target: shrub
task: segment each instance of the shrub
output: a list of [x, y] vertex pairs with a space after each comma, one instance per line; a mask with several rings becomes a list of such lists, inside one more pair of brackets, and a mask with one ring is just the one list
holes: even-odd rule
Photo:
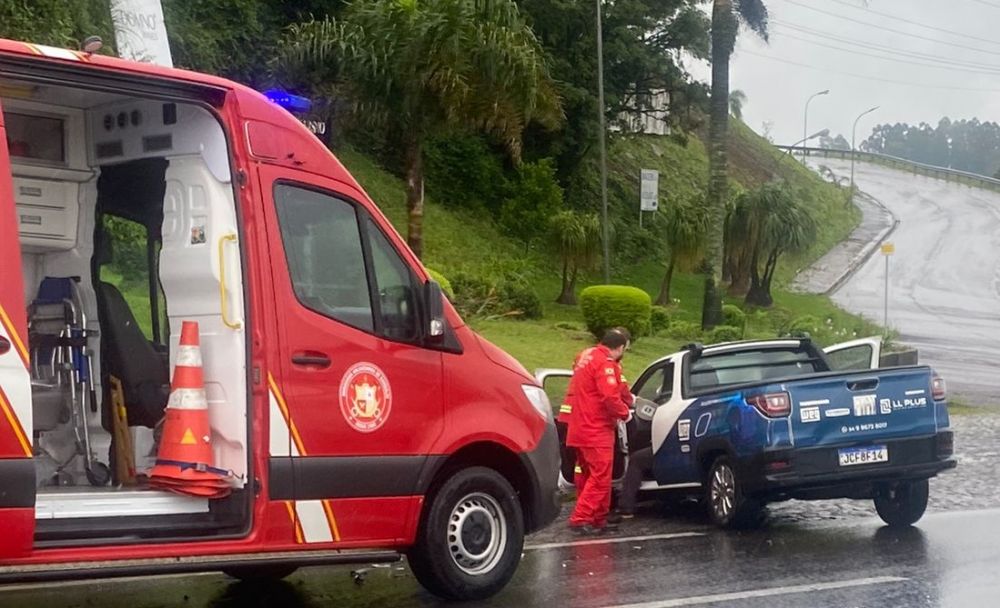
[[651, 332], [655, 334], [661, 331], [667, 330], [670, 326], [670, 314], [668, 309], [662, 306], [652, 306], [650, 320]]
[[541, 300], [526, 282], [510, 277], [494, 280], [467, 274], [456, 274], [451, 281], [455, 296], [454, 302], [456, 307], [463, 316], [509, 316], [521, 318], [540, 318], [542, 314]]
[[727, 304], [722, 307], [723, 315], [723, 325], [733, 327], [742, 328], [745, 326], [746, 318], [746, 314], [738, 306]]
[[504, 172], [502, 155], [492, 148], [483, 137], [467, 134], [448, 133], [430, 138], [425, 148], [425, 161], [427, 190], [440, 202], [454, 207], [486, 208], [496, 214], [508, 188], [508, 181]]
[[808, 315], [804, 315], [795, 319], [789, 324], [784, 333], [790, 336], [794, 336], [798, 337], [806, 335], [815, 336], [821, 328], [821, 324], [819, 320], [812, 316]]
[[450, 281], [441, 273], [429, 267], [426, 269], [432, 280], [439, 284], [442, 290], [449, 300], [454, 301], [455, 299], [455, 295]]
[[631, 286], [613, 285], [596, 285], [584, 289], [580, 295], [580, 306], [588, 330], [600, 339], [608, 329], [618, 326], [626, 327], [635, 339], [650, 332], [651, 297], [642, 290]]
[[551, 159], [544, 159], [536, 163], [524, 163], [518, 168], [517, 179], [510, 183], [511, 196], [502, 202], [498, 221], [506, 233], [528, 242], [542, 235], [548, 226], [549, 218], [556, 214], [563, 206], [563, 191], [556, 178], [555, 166]]
[[724, 325], [713, 328], [708, 335], [708, 342], [712, 344], [724, 342], [733, 342], [742, 339], [742, 328]]
[[668, 331], [668, 336], [676, 340], [689, 341], [695, 341], [701, 338], [702, 329], [699, 324], [687, 321], [672, 321]]

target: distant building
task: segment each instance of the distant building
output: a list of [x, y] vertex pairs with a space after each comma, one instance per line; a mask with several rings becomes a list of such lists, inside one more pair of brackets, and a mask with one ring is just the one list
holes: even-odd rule
[[670, 100], [670, 93], [665, 90], [654, 90], [636, 96], [633, 101], [609, 126], [611, 131], [618, 132], [641, 133], [659, 135], [666, 135], [670, 134], [668, 119]]

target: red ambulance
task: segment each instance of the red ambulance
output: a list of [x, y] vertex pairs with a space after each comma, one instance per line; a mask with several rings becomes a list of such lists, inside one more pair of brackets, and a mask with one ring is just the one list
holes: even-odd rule
[[[468, 328], [377, 207], [341, 164], [295, 117], [261, 94], [220, 78], [68, 50], [0, 40], [0, 130], [7, 142], [0, 149], [0, 531], [0, 583], [217, 570], [239, 577], [281, 577], [301, 566], [394, 560], [405, 554], [418, 581], [440, 597], [482, 599], [502, 589], [517, 567], [525, 534], [549, 524], [557, 514], [558, 441], [548, 400], [531, 375], [518, 362]], [[223, 499], [192, 496], [152, 488], [143, 475], [155, 462], [182, 323], [198, 322], [214, 470], [227, 481]]]

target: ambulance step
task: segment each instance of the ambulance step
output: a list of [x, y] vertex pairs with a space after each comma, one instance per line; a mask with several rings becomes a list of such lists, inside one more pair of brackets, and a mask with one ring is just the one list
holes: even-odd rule
[[237, 553], [233, 554], [159, 558], [131, 560], [96, 561], [61, 564], [36, 564], [21, 566], [0, 566], [0, 583], [23, 583], [49, 581], [112, 578], [131, 576], [185, 573], [283, 565], [302, 567], [365, 563], [389, 563], [398, 561], [402, 558], [398, 552], [385, 550], [302, 551], [255, 553]]
[[73, 489], [61, 488], [59, 492], [41, 492], [37, 495], [35, 511], [37, 520], [89, 518], [129, 517], [140, 516], [208, 513], [209, 507], [208, 499], [180, 496], [166, 492], [147, 490], [121, 490], [107, 489], [99, 490], [87, 488]]

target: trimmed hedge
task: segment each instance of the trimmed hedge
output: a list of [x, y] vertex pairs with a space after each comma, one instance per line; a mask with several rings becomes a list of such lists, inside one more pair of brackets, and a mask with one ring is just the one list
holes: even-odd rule
[[441, 273], [431, 268], [425, 267], [432, 280], [439, 284], [439, 285], [449, 300], [454, 301], [455, 299], [455, 295], [450, 281]]
[[580, 295], [580, 306], [588, 331], [600, 339], [608, 329], [619, 326], [627, 328], [634, 338], [650, 334], [651, 310], [651, 298], [645, 291], [631, 286], [615, 285], [596, 285], [584, 289]]

